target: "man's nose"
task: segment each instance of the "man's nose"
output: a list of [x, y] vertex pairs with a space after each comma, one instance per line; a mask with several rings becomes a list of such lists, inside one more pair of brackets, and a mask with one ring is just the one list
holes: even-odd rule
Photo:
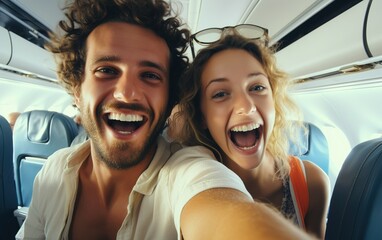
[[122, 75], [121, 76], [117, 82], [115, 88], [113, 97], [121, 101], [128, 102], [132, 102], [140, 100], [141, 96], [141, 90], [139, 84], [139, 79], [131, 74], [127, 73]]

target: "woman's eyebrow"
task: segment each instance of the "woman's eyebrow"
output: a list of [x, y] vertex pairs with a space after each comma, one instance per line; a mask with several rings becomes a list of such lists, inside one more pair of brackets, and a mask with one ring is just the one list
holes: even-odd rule
[[252, 77], [263, 76], [267, 78], [269, 77], [264, 73], [260, 72], [255, 72], [253, 73], [248, 74], [248, 77]]
[[204, 88], [205, 91], [211, 84], [216, 83], [228, 81], [227, 78], [215, 78], [217, 79], [213, 79], [210, 81], [208, 83]]

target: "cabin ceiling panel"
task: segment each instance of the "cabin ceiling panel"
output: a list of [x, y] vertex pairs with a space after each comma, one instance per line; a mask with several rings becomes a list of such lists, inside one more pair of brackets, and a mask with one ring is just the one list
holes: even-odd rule
[[272, 41], [275, 42], [279, 40], [289, 32], [301, 24], [310, 17], [322, 9], [334, 0], [290, 0], [286, 1], [272, 0], [258, 0], [252, 2], [246, 14], [243, 14], [242, 22], [262, 26], [269, 29], [269, 33]]
[[251, 4], [252, 0], [242, 0], [238, 1], [226, 0], [204, 0], [194, 1], [190, 0], [190, 4], [194, 4], [198, 2], [200, 11], [198, 12], [199, 16], [189, 16], [189, 18], [192, 22], [194, 17], [198, 17], [196, 26], [192, 30], [196, 32], [203, 29], [213, 27], [220, 27], [236, 25], [240, 22], [241, 17]]
[[45, 25], [52, 30], [56, 30], [59, 21], [65, 17], [61, 10], [65, 5], [65, 0], [10, 0], [15, 4], [30, 14], [36, 19]]

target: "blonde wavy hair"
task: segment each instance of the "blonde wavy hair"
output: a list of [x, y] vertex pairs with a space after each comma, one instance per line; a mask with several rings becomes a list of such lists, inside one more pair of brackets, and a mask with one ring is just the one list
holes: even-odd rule
[[[246, 51], [259, 61], [263, 67], [268, 77], [272, 89], [275, 106], [275, 123], [266, 150], [275, 158], [277, 171], [275, 176], [283, 179], [289, 175], [290, 170], [288, 149], [290, 140], [294, 143], [298, 144], [297, 137], [301, 128], [306, 132], [301, 120], [302, 116], [297, 106], [289, 96], [287, 92], [290, 82], [286, 73], [277, 68], [274, 54], [274, 50], [257, 41], [247, 39], [234, 32], [224, 36], [219, 41], [199, 51], [199, 52], [191, 65], [185, 73], [179, 83], [181, 99], [178, 106], [178, 111], [174, 114], [169, 122], [171, 132], [177, 132], [172, 136], [174, 140], [178, 141], [186, 145], [202, 145], [213, 151], [217, 159], [223, 162], [221, 150], [210, 134], [208, 130], [203, 128], [202, 123], [202, 114], [200, 105], [201, 87], [201, 76], [206, 64], [213, 55], [219, 52], [229, 49], [241, 49]], [[297, 121], [292, 121], [288, 120], [288, 114], [295, 114]], [[171, 129], [181, 127], [181, 129]]]

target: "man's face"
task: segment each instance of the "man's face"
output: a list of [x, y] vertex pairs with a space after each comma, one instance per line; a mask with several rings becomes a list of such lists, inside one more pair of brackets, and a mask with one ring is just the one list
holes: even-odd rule
[[92, 157], [103, 161], [111, 168], [126, 168], [135, 165], [145, 159], [149, 162], [156, 147], [156, 139], [165, 121], [165, 116], [169, 95], [169, 64], [170, 54], [166, 42], [153, 32], [140, 26], [119, 22], [108, 22], [97, 27], [89, 35], [87, 41], [87, 52], [84, 78], [81, 88], [80, 93], [76, 94], [76, 102], [80, 109], [82, 123], [91, 138], [92, 150]]
[[13, 112], [11, 113], [10, 113], [8, 117], [8, 121], [12, 130], [13, 130], [15, 124], [18, 117], [19, 117], [20, 113], [18, 112]]

